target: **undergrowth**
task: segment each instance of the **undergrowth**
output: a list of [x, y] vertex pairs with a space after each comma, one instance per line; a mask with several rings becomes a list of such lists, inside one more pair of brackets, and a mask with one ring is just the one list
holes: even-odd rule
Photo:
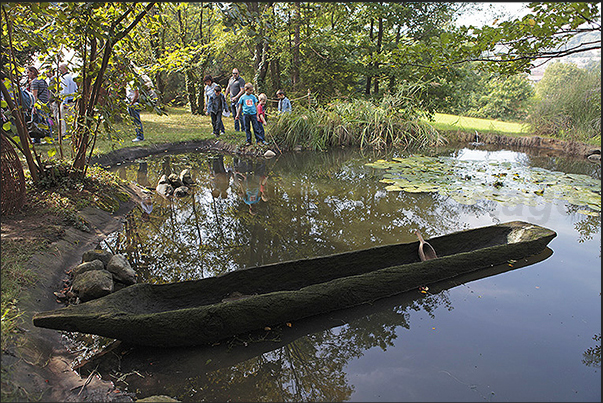
[[441, 145], [446, 141], [427, 121], [417, 96], [422, 87], [418, 85], [407, 85], [394, 94], [387, 94], [379, 100], [354, 99], [350, 100], [337, 100], [327, 105], [314, 108], [297, 107], [290, 113], [280, 114], [268, 128], [268, 134], [285, 147], [300, 145], [316, 150], [325, 150], [333, 146], [352, 145], [362, 147], [382, 148], [386, 145], [405, 148], [412, 146], [419, 147]]
[[69, 225], [86, 232], [90, 230], [87, 224], [77, 211], [86, 207], [93, 206], [112, 213], [116, 212], [121, 202], [128, 200], [129, 196], [118, 188], [125, 182], [113, 174], [97, 166], [89, 166], [85, 175], [82, 179], [75, 176], [69, 163], [65, 161], [53, 161], [46, 164], [45, 175], [35, 186], [28, 176], [28, 192], [31, 196], [31, 202], [40, 212], [53, 214], [61, 218]]

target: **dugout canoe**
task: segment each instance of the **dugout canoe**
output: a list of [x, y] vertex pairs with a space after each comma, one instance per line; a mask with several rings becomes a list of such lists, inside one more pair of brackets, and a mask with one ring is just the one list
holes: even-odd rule
[[557, 234], [552, 230], [530, 223], [515, 221], [506, 223], [462, 231], [428, 239], [439, 257], [421, 262], [418, 254], [419, 242], [401, 243], [313, 258], [284, 262], [238, 270], [216, 277], [165, 284], [135, 284], [98, 299], [52, 311], [38, 313], [33, 316], [34, 326], [99, 335], [137, 345], [167, 347], [210, 344], [231, 336], [373, 301], [415, 289], [419, 287], [536, 254], [542, 251]]

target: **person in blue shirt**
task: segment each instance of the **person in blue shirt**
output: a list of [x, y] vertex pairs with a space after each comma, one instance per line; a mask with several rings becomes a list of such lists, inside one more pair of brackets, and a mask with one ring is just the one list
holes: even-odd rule
[[240, 120], [242, 115], [247, 141], [246, 146], [250, 146], [252, 141], [251, 134], [251, 126], [253, 126], [254, 135], [256, 139], [256, 143], [261, 145], [265, 144], [264, 136], [257, 119], [257, 112], [258, 98], [253, 93], [253, 84], [249, 83], [246, 83], [244, 88], [246, 92], [238, 99], [238, 108], [236, 120]]
[[292, 108], [290, 100], [286, 97], [285, 92], [281, 89], [279, 89], [276, 94], [279, 100], [278, 103], [278, 112], [281, 113], [291, 112]]

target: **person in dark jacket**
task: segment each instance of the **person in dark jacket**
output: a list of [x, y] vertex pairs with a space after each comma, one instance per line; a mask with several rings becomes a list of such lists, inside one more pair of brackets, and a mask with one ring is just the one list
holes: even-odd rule
[[225, 128], [222, 119], [222, 113], [228, 110], [228, 106], [224, 95], [221, 90], [221, 86], [217, 84], [214, 88], [214, 92], [211, 96], [210, 94], [207, 105], [207, 112], [211, 117], [211, 121], [213, 130], [213, 134], [217, 137], [225, 132]]

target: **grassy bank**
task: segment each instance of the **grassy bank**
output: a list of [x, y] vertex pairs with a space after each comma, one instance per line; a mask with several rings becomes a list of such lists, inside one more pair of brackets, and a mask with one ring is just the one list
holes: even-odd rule
[[[185, 107], [171, 107], [166, 108], [168, 115], [158, 115], [154, 112], [141, 111], [141, 120], [143, 124], [145, 141], [141, 142], [132, 142], [135, 132], [133, 125], [127, 120], [113, 125], [112, 140], [107, 134], [100, 130], [93, 152], [96, 155], [102, 155], [121, 148], [146, 146], [154, 144], [162, 144], [196, 140], [203, 140], [213, 138], [210, 116], [191, 115]], [[235, 132], [233, 118], [222, 118], [227, 133], [219, 138], [224, 141], [236, 144], [245, 144], [245, 132]], [[57, 145], [51, 144], [36, 145], [36, 149], [43, 154], [50, 152], [56, 156], [60, 155], [52, 151]], [[63, 148], [64, 155], [69, 159], [71, 151], [68, 143], [64, 143]]]

